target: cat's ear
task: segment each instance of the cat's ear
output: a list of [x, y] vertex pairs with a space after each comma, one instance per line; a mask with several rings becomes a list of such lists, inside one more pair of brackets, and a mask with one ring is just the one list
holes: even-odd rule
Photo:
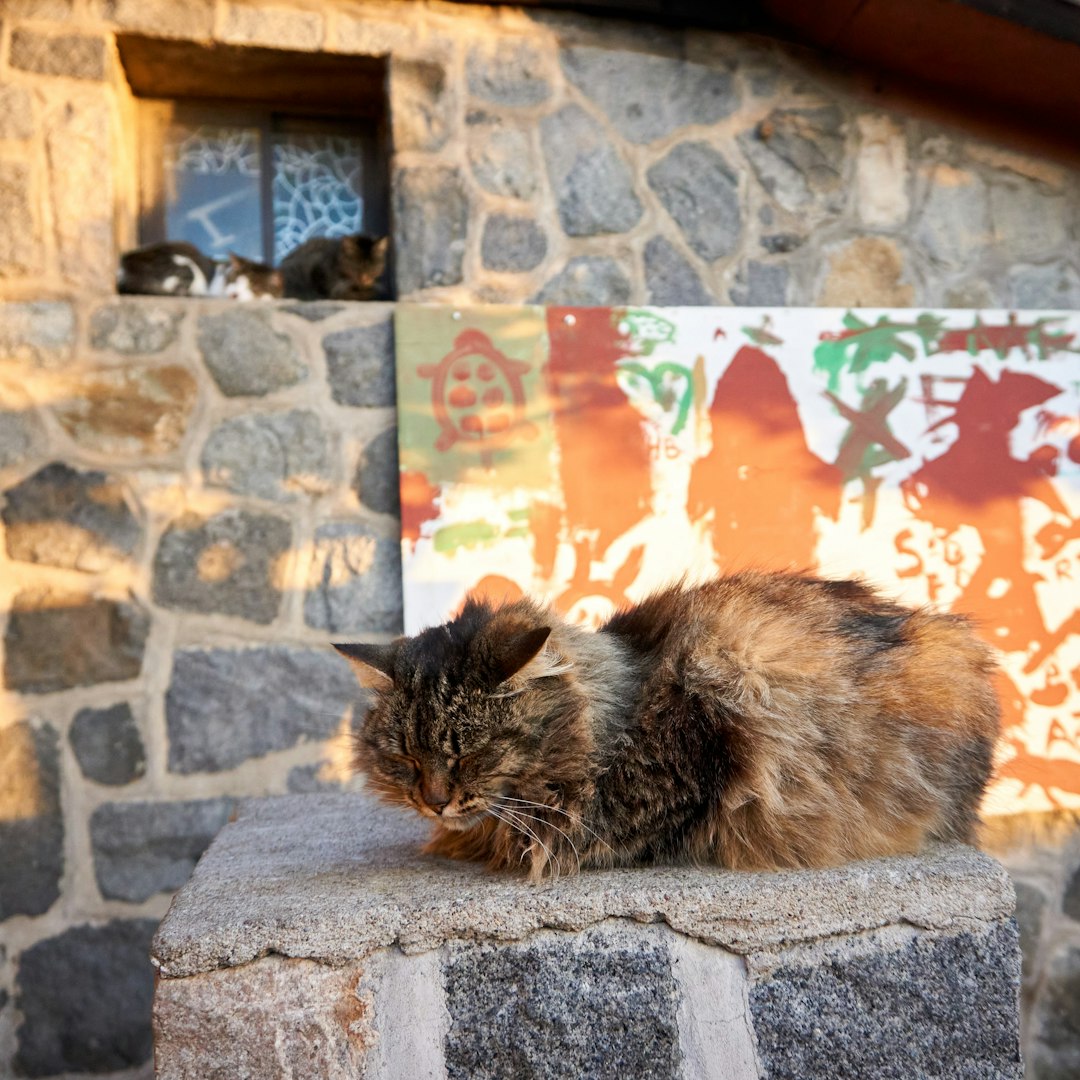
[[336, 650], [348, 660], [359, 682], [364, 688], [379, 691], [389, 690], [393, 685], [393, 677], [394, 663], [398, 649], [397, 643], [386, 645], [360, 643], [350, 644], [333, 644]]
[[371, 248], [371, 256], [373, 261], [381, 262], [385, 261], [388, 253], [389, 243], [389, 236], [383, 236], [373, 242]]
[[529, 675], [527, 669], [540, 654], [551, 632], [550, 626], [528, 629], [509, 634], [499, 642], [495, 652], [495, 662], [501, 683], [519, 673]]

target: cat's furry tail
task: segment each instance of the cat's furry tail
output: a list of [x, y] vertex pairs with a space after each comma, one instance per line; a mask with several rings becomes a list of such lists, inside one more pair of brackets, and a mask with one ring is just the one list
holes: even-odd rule
[[1080, 832], [1080, 809], [1057, 808], [1049, 811], [994, 815], [984, 815], [979, 822], [979, 847], [997, 856], [1004, 856], [1025, 848], [1049, 848], [1060, 847], [1069, 837]]

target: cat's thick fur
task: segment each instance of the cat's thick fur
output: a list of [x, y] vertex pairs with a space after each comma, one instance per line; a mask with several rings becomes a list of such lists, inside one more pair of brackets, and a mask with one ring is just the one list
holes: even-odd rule
[[747, 571], [695, 587], [671, 587], [613, 616], [596, 634], [573, 626], [525, 599], [497, 609], [471, 600], [451, 622], [386, 646], [338, 645], [376, 697], [357, 739], [356, 760], [372, 789], [391, 802], [412, 806], [437, 825], [429, 851], [514, 870], [524, 865], [533, 879], [580, 868], [684, 861], [750, 869], [827, 866], [870, 856], [916, 851], [926, 839], [973, 841], [980, 799], [989, 777], [999, 721], [991, 651], [974, 637], [963, 617], [901, 607], [859, 582]]

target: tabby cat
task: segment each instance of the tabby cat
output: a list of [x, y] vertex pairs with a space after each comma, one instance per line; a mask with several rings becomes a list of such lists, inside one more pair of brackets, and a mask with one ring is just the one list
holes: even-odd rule
[[292, 251], [282, 260], [279, 268], [284, 284], [284, 294], [288, 297], [309, 301], [322, 299], [367, 301], [384, 300], [390, 297], [387, 269], [388, 239], [357, 234], [340, 238], [312, 238]]
[[385, 645], [337, 645], [375, 698], [356, 740], [356, 762], [371, 788], [388, 802], [414, 808], [436, 826], [428, 852], [514, 870], [524, 866], [532, 880], [584, 868], [686, 862], [750, 869], [827, 866], [873, 856], [916, 851], [926, 839], [972, 841], [1000, 722], [991, 654], [959, 616], [903, 608], [859, 581], [746, 571], [697, 586], [672, 586], [614, 615], [596, 633], [577, 628], [527, 599], [497, 607], [471, 599], [449, 623]]

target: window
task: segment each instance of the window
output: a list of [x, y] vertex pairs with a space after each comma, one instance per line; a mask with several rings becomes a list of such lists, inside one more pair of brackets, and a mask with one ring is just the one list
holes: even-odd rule
[[312, 237], [384, 232], [375, 124], [368, 122], [235, 107], [228, 104], [196, 105], [143, 101], [141, 153], [150, 157], [142, 169], [140, 240], [188, 240], [210, 256], [223, 257], [230, 251], [257, 261], [277, 263], [294, 248]]
[[385, 128], [385, 63], [378, 59], [292, 53], [254, 48], [211, 47], [125, 35], [118, 43], [131, 88], [138, 97], [139, 243], [184, 239], [212, 257], [221, 258], [231, 251], [250, 259], [275, 264], [304, 241], [319, 236], [337, 237], [359, 232], [377, 236], [387, 233], [387, 160]]

